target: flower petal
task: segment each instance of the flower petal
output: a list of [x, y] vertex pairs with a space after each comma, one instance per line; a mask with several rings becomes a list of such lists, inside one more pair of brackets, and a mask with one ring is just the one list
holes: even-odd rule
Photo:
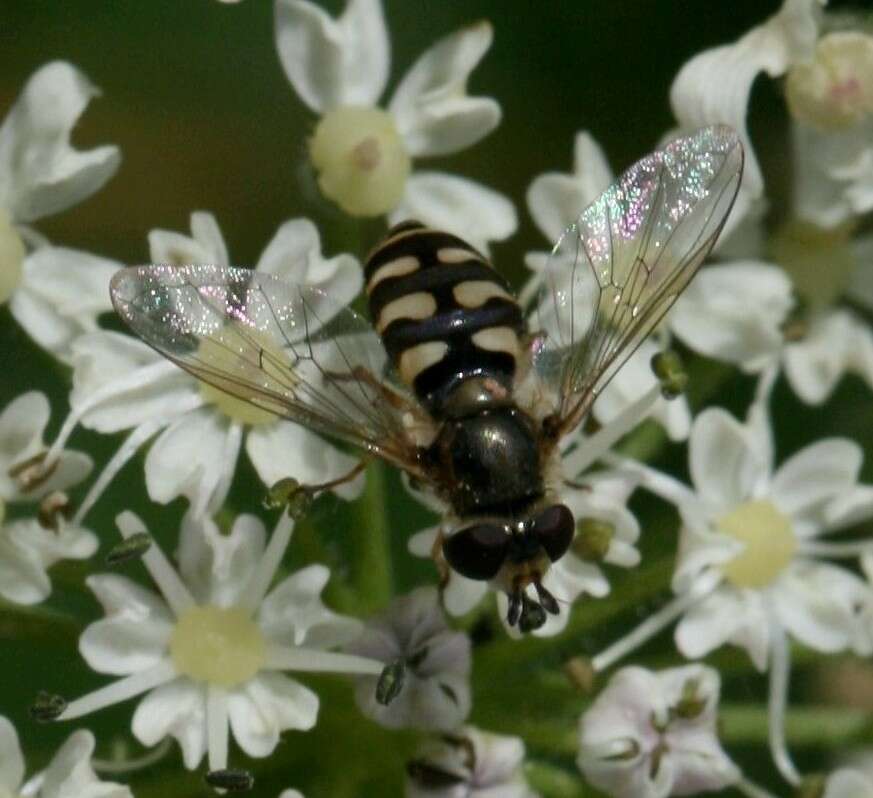
[[409, 154], [413, 157], [447, 155], [470, 146], [491, 132], [501, 121], [500, 105], [491, 98], [466, 96], [466, 85], [470, 75], [493, 41], [493, 27], [486, 21], [482, 21], [442, 39], [424, 53], [402, 79], [389, 104], [389, 110], [394, 117]]
[[321, 593], [329, 578], [329, 570], [323, 565], [313, 564], [284, 579], [266, 596], [258, 611], [258, 622], [264, 634], [271, 642], [320, 649], [344, 644], [356, 638], [361, 632], [361, 623], [355, 619], [336, 614], [324, 605], [321, 598]]
[[783, 75], [792, 64], [811, 57], [817, 36], [816, 8], [819, 0], [785, 0], [780, 10], [762, 24], [750, 30], [735, 43], [713, 48], [700, 53], [684, 64], [674, 81], [670, 91], [670, 99], [674, 114], [682, 127], [688, 129], [715, 124], [728, 124], [739, 132], [745, 148], [745, 167], [741, 185], [734, 209], [728, 220], [721, 239], [746, 215], [752, 205], [763, 196], [763, 179], [746, 126], [746, 120], [749, 97], [754, 80], [762, 71], [774, 78]]
[[771, 593], [778, 618], [788, 632], [802, 643], [818, 651], [831, 653], [843, 650], [852, 643], [857, 630], [856, 608], [862, 606], [867, 594], [864, 583], [855, 575], [843, 568], [825, 563], [800, 560], [794, 563], [780, 578]]
[[10, 310], [17, 321], [38, 344], [68, 363], [71, 357], [70, 345], [77, 335], [97, 330], [97, 317], [112, 310], [109, 295], [109, 280], [122, 265], [114, 261], [72, 249], [48, 246], [38, 249], [27, 256], [24, 262], [22, 283], [10, 302]]
[[135, 737], [145, 746], [153, 746], [169, 735], [179, 742], [185, 766], [190, 770], [195, 769], [202, 759], [206, 748], [206, 693], [204, 687], [184, 678], [180, 678], [152, 690], [137, 706], [132, 719], [132, 730]]
[[180, 532], [178, 557], [180, 574], [188, 587], [200, 603], [207, 603], [227, 607], [236, 603], [264, 553], [266, 534], [263, 522], [255, 516], [244, 514], [237, 516], [229, 533], [222, 533], [211, 519], [197, 517], [190, 511], [184, 515]]
[[728, 264], [703, 268], [676, 303], [668, 318], [671, 330], [691, 349], [707, 356], [736, 364], [748, 372], [759, 371], [779, 355], [783, 342], [782, 325], [793, 305], [791, 282], [784, 270], [766, 263], [755, 261], [739, 261]]
[[406, 193], [400, 204], [389, 216], [392, 224], [411, 218], [417, 219], [430, 226], [454, 233], [487, 255], [489, 242], [503, 240], [513, 234], [517, 227], [517, 217], [514, 206], [505, 196], [482, 185], [464, 178], [437, 172], [416, 172], [407, 180]]
[[272, 753], [278, 743], [280, 733], [287, 729], [307, 730], [313, 727], [317, 719], [319, 700], [315, 693], [298, 682], [278, 673], [263, 672], [229, 695], [229, 714], [232, 732], [238, 744], [249, 756], [264, 757]]
[[863, 453], [859, 444], [847, 439], [830, 438], [816, 442], [797, 453], [782, 464], [774, 475], [771, 485], [771, 495], [778, 508], [787, 515], [797, 515], [824, 510], [825, 504], [850, 490], [856, 483], [863, 459]]
[[[133, 337], [112, 332], [99, 331], [78, 337], [72, 346], [73, 374], [73, 390], [70, 397], [70, 402], [74, 410], [88, 406], [95, 395], [105, 394], [105, 399], [86, 413], [82, 420], [83, 425], [104, 433], [130, 428], [152, 419], [165, 419], [168, 423], [178, 416], [181, 408], [188, 409], [199, 396], [197, 381], [166, 361], [152, 349]], [[119, 386], [115, 392], [108, 389], [113, 385]]]
[[297, 94], [312, 110], [322, 113], [343, 105], [375, 106], [387, 82], [390, 63], [390, 45], [380, 0], [349, 0], [343, 13], [336, 20], [317, 6], [304, 0], [277, 0], [275, 7], [276, 42], [280, 60], [288, 78]]
[[360, 292], [363, 281], [363, 274], [358, 260], [349, 254], [341, 254], [329, 259], [322, 255], [320, 237], [316, 227], [309, 219], [299, 218], [287, 221], [281, 225], [261, 255], [256, 267], [258, 271], [276, 275], [295, 283], [303, 283], [317, 287], [329, 294], [338, 306], [346, 306]]
[[759, 594], [749, 590], [740, 591], [728, 586], [721, 586], [690, 609], [680, 621], [675, 630], [675, 642], [682, 655], [689, 658], [699, 658], [727, 642], [745, 648], [757, 669], [761, 671], [766, 670], [769, 650], [769, 628], [767, 615]]
[[550, 243], [556, 243], [568, 225], [575, 221], [584, 209], [598, 198], [613, 180], [614, 176], [604, 152], [592, 135], [586, 131], [576, 133], [574, 148], [574, 174], [552, 173], [541, 174], [533, 180], [527, 192], [527, 205], [534, 222]]
[[125, 675], [138, 672], [157, 664], [165, 656], [175, 621], [165, 602], [153, 592], [141, 587], [127, 578], [111, 574], [100, 574], [88, 578], [86, 582], [104, 609], [107, 618], [89, 624], [80, 637], [79, 650], [88, 665], [97, 672], [116, 675]]
[[204, 211], [192, 212], [190, 219], [191, 236], [176, 232], [156, 228], [148, 233], [151, 260], [156, 263], [177, 265], [202, 264], [229, 265], [229, 258], [226, 245], [214, 215]]
[[14, 795], [23, 781], [25, 765], [16, 730], [10, 721], [5, 716], [0, 716], [0, 787]]
[[785, 373], [794, 391], [805, 402], [816, 405], [823, 403], [831, 394], [842, 376], [847, 372], [858, 373], [869, 385], [873, 386], [873, 335], [867, 325], [849, 312], [838, 310], [816, 319], [803, 340], [786, 346], [784, 355]]
[[132, 793], [128, 787], [110, 782], [100, 781], [92, 768], [91, 761], [96, 744], [95, 738], [89, 731], [79, 730], [71, 735], [54, 756], [44, 774], [39, 794], [40, 798], [66, 798], [71, 795], [80, 798], [132, 798]]
[[720, 408], [710, 408], [699, 414], [693, 424], [689, 444], [689, 464], [693, 483], [701, 497], [717, 510], [725, 511], [753, 497], [758, 487], [767, 481], [769, 474], [769, 463], [759, 442], [754, 437], [750, 428], [742, 424]]
[[[342, 477], [355, 467], [356, 460], [325, 441], [314, 433], [297, 424], [291, 423], [277, 423], [257, 427], [251, 430], [246, 441], [246, 452], [264, 484], [269, 487], [281, 479], [292, 477], [302, 484], [318, 484]], [[360, 475], [350, 482], [339, 485], [333, 490], [336, 494], [347, 500], [352, 500], [360, 494], [364, 484], [364, 476]]]
[[81, 201], [96, 191], [114, 174], [120, 162], [120, 152], [116, 146], [104, 146], [80, 152], [70, 146], [70, 135], [74, 125], [92, 98], [100, 92], [70, 63], [55, 61], [45, 65], [32, 75], [0, 128], [0, 205], [9, 209], [14, 220], [26, 223], [63, 210]]
[[183, 416], [167, 427], [152, 444], [145, 461], [146, 486], [153, 501], [166, 503], [179, 496], [185, 496], [193, 505], [197, 514], [201, 513], [207, 508], [220, 506], [228, 487], [228, 478], [235, 470], [240, 442], [238, 426], [211, 407], [202, 407]]

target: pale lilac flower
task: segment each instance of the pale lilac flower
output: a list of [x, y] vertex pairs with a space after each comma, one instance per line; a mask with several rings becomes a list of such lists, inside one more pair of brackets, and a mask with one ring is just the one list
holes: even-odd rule
[[46, 522], [54, 528], [46, 528], [34, 518], [6, 519], [6, 504], [33, 502], [71, 487], [85, 479], [91, 470], [92, 462], [86, 454], [72, 451], [61, 451], [52, 469], [44, 470], [41, 459], [47, 450], [43, 438], [50, 414], [49, 402], [42, 393], [31, 391], [20, 396], [8, 404], [0, 414], [0, 596], [16, 603], [31, 604], [43, 601], [51, 593], [51, 583], [47, 570], [61, 559], [87, 559], [97, 550], [97, 537], [77, 523], [68, 524], [62, 516], [53, 514]]
[[[525, 782], [522, 767], [525, 754], [524, 742], [519, 738], [488, 733], [468, 725], [452, 735], [444, 735], [423, 745], [414, 759], [408, 763], [405, 795], [409, 798], [537, 798], [538, 794], [532, 791]], [[439, 784], [434, 784], [434, 773], [439, 773]]]
[[687, 657], [701, 657], [727, 642], [745, 648], [758, 670], [770, 670], [771, 745], [778, 768], [792, 784], [799, 779], [784, 744], [782, 726], [789, 672], [789, 636], [816, 650], [830, 653], [844, 650], [856, 641], [859, 614], [867, 591], [862, 581], [850, 570], [827, 561], [834, 558], [854, 558], [872, 547], [871, 542], [844, 543], [822, 540], [825, 535], [873, 516], [873, 487], [857, 483], [863, 456], [859, 445], [847, 439], [829, 438], [808, 446], [775, 468], [772, 434], [766, 408], [769, 383], [766, 376], [744, 424], [717, 407], [704, 411], [695, 419], [689, 442], [689, 463], [693, 488], [640, 464], [624, 462], [624, 467], [639, 474], [642, 485], [678, 507], [682, 520], [680, 546], [672, 583], [677, 598], [591, 661], [596, 671], [605, 669], [679, 616], [675, 637], [678, 648]]
[[404, 663], [402, 689], [387, 706], [377, 701], [377, 679], [371, 676], [359, 677], [357, 681], [356, 700], [362, 712], [380, 724], [390, 728], [409, 728], [450, 731], [460, 726], [469, 714], [471, 703], [470, 687], [471, 653], [469, 638], [463, 633], [450, 630], [440, 608], [436, 588], [425, 587], [394, 600], [383, 615], [368, 622], [363, 633], [347, 648], [349, 652], [381, 661], [387, 665], [400, 661]]
[[473, 181], [440, 172], [413, 171], [413, 159], [452, 154], [475, 144], [498, 125], [502, 114], [496, 101], [487, 97], [468, 97], [466, 87], [470, 74], [489, 48], [494, 34], [489, 23], [480, 22], [442, 39], [420, 57], [401, 80], [384, 109], [378, 106], [389, 78], [390, 44], [380, 0], [349, 0], [341, 16], [334, 18], [308, 0], [277, 0], [275, 7], [276, 41], [280, 59], [290, 82], [301, 100], [321, 117], [308, 147], [322, 192], [350, 214], [363, 217], [387, 214], [392, 223], [412, 217], [454, 233], [486, 252], [489, 241], [501, 240], [514, 233], [517, 223], [514, 207], [506, 197]]
[[[131, 336], [103, 331], [80, 337], [73, 346], [72, 411], [52, 449], [60, 447], [78, 423], [106, 434], [130, 429], [129, 436], [106, 467], [76, 516], [81, 519], [121, 467], [155, 435], [145, 461], [146, 486], [152, 499], [164, 503], [181, 495], [187, 497], [197, 514], [207, 514], [221, 506], [232, 479], [242, 446], [266, 487], [288, 476], [308, 484], [318, 484], [340, 477], [352, 469], [356, 460], [301, 426], [287, 422], [201, 383]], [[337, 310], [348, 304], [360, 290], [362, 278], [358, 260], [344, 253], [328, 259], [321, 255], [318, 231], [307, 219], [294, 219], [283, 223], [259, 259], [256, 270], [320, 288], [336, 300]], [[199, 211], [191, 216], [192, 236], [157, 229], [149, 235], [152, 260], [162, 263], [230, 265], [226, 245], [213, 215]], [[336, 487], [336, 493], [346, 499], [355, 497], [363, 485], [362, 478]]]
[[[105, 609], [106, 618], [88, 626], [80, 639], [80, 653], [94, 670], [121, 678], [69, 704], [59, 719], [73, 719], [145, 693], [133, 715], [132, 732], [141, 743], [150, 747], [169, 735], [178, 740], [186, 767], [193, 770], [207, 753], [210, 771], [227, 769], [229, 732], [249, 757], [268, 757], [285, 729], [308, 730], [315, 724], [319, 705], [317, 694], [282, 672], [380, 673], [382, 662], [327, 650], [348, 642], [360, 632], [360, 623], [327, 610], [319, 596], [329, 577], [327, 568], [315, 564], [290, 575], [269, 590], [290, 539], [293, 523], [284, 515], [268, 542], [259, 518], [238, 516], [229, 535], [223, 535], [210, 520], [197, 521], [188, 514], [181, 529], [178, 573], [154, 544], [142, 558], [161, 596], [121, 576], [107, 574], [91, 576], [87, 582]], [[117, 524], [124, 538], [146, 531], [140, 520], [129, 511], [118, 516]]]
[[102, 781], [97, 777], [90, 761], [95, 748], [95, 738], [89, 731], [81, 730], [74, 732], [59, 749], [45, 769], [24, 782], [25, 764], [16, 730], [6, 717], [0, 716], [0, 795], [33, 798], [133, 798], [129, 787], [120, 784]]
[[822, 798], [873, 798], [873, 780], [867, 775], [855, 770], [845, 768], [836, 771], [829, 775], [826, 782]]
[[577, 763], [589, 783], [616, 798], [665, 798], [671, 795], [690, 795], [723, 789], [740, 781], [740, 772], [721, 747], [716, 729], [720, 682], [718, 671], [698, 664], [656, 672], [639, 667], [628, 667], [617, 672], [580, 720], [580, 745]]
[[110, 309], [107, 282], [116, 264], [86, 253], [48, 245], [47, 240], [29, 226], [32, 222], [74, 206], [95, 192], [115, 173], [121, 159], [117, 146], [106, 146], [80, 152], [69, 145], [72, 128], [98, 90], [71, 64], [57, 60], [43, 66], [32, 75], [0, 127], [0, 303], [9, 301], [12, 314], [37, 343], [63, 359], [68, 359], [70, 342], [81, 332], [96, 328], [96, 316]]

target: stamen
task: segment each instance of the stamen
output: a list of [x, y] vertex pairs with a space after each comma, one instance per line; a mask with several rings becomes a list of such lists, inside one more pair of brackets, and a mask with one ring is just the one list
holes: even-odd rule
[[171, 750], [173, 743], [173, 737], [167, 736], [158, 744], [138, 757], [123, 758], [124, 752], [123, 748], [119, 758], [113, 759], [103, 759], [92, 757], [91, 762], [92, 767], [98, 772], [109, 775], [120, 775], [130, 773], [150, 767], [163, 759]]
[[[195, 600], [162, 551], [159, 546], [152, 546], [143, 555], [143, 563], [165, 599], [172, 610], [177, 617], [195, 604]], [[133, 512], [125, 511], [116, 516], [116, 524], [123, 537], [128, 539], [148, 531], [140, 520]]]
[[400, 658], [386, 665], [380, 675], [377, 683], [375, 696], [377, 703], [383, 706], [388, 706], [397, 698], [402, 690], [405, 681], [406, 663], [404, 659]]
[[178, 675], [169, 659], [165, 659], [147, 669], [118, 680], [69, 703], [66, 709], [59, 715], [58, 720], [71, 720], [91, 713], [112, 705], [122, 702], [175, 679]]
[[651, 408], [661, 395], [661, 383], [656, 383], [647, 392], [594, 434], [588, 438], [571, 453], [563, 459], [563, 472], [573, 478], [577, 477], [602, 457], [622, 438], [646, 418]]
[[281, 646], [271, 645], [266, 652], [263, 668], [267, 670], [277, 670], [301, 672], [313, 672], [354, 674], [381, 675], [385, 665], [381, 661], [361, 656], [300, 647]]
[[[118, 379], [105, 384], [95, 391], [70, 412], [64, 422], [58, 436], [45, 455], [45, 463], [50, 464], [57, 458], [75, 428], [84, 416], [104, 402], [127, 390], [134, 390], [162, 377], [178, 373], [178, 366], [163, 360], [137, 370]], [[177, 416], [202, 405], [202, 400], [199, 396], [195, 395], [179, 403], [181, 404], [176, 409]]]
[[284, 512], [278, 521], [268, 544], [240, 597], [237, 606], [253, 613], [260, 604], [265, 596], [288, 547], [294, 527], [294, 521]]
[[646, 642], [701, 599], [697, 592], [693, 591], [676, 597], [659, 610], [651, 615], [628, 634], [618, 640], [591, 660], [591, 665], [595, 672], [600, 672], [608, 668], [626, 655]]
[[770, 655], [770, 680], [768, 702], [769, 726], [769, 741], [773, 760], [782, 776], [794, 787], [800, 786], [801, 778], [791, 758], [785, 739], [785, 716], [790, 673], [790, 650], [786, 634], [780, 623], [771, 616], [770, 625], [771, 646]]
[[86, 515], [118, 473], [146, 442], [150, 438], [164, 425], [164, 421], [153, 420], [149, 422], [145, 422], [136, 427], [126, 439], [106, 465], [98, 478], [92, 485], [75, 514], [72, 524], [81, 525]]
[[215, 684], [209, 684], [207, 690], [206, 714], [208, 761], [210, 771], [226, 770], [228, 761], [228, 738], [229, 730], [228, 707], [228, 698], [226, 689]]

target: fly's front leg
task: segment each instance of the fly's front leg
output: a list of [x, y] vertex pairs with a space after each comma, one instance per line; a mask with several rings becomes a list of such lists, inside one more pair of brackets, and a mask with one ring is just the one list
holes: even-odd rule
[[353, 480], [366, 468], [366, 461], [362, 460], [353, 467], [350, 471], [334, 480], [312, 485], [303, 485], [293, 478], [285, 478], [275, 483], [269, 490], [263, 501], [263, 506], [267, 509], [287, 509], [289, 514], [293, 519], [298, 520], [306, 514], [315, 498], [323, 492]]
[[443, 545], [445, 538], [441, 529], [438, 529], [434, 542], [431, 548], [431, 555], [437, 569], [439, 577], [439, 591], [441, 597], [448, 584], [451, 573], [451, 569], [443, 553]]

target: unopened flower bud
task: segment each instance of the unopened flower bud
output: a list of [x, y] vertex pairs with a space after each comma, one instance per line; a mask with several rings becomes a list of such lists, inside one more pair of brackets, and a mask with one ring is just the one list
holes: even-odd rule
[[251, 790], [254, 784], [254, 777], [249, 771], [237, 769], [222, 769], [209, 771], [205, 776], [205, 780], [208, 785], [217, 789], [225, 790], [231, 792], [238, 792]]
[[682, 361], [678, 354], [670, 349], [653, 355], [651, 362], [651, 368], [661, 384], [661, 392], [665, 399], [675, 399], [685, 391], [688, 381], [688, 376], [684, 369]]
[[873, 111], [873, 36], [855, 31], [841, 31], [826, 35], [819, 40], [812, 61], [794, 66], [788, 74], [786, 82], [786, 96], [789, 109], [796, 119], [825, 131], [837, 131], [857, 124]]

